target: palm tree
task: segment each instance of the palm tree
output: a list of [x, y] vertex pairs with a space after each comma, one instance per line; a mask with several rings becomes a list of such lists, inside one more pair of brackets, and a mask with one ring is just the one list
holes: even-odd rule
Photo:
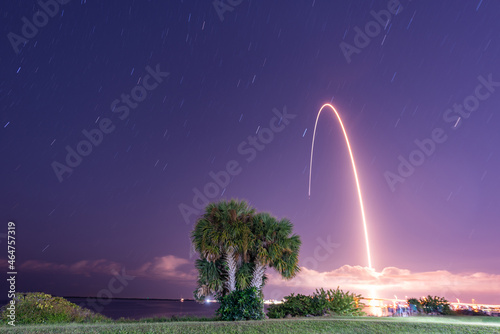
[[221, 259], [215, 260], [217, 261], [210, 262], [205, 259], [196, 259], [195, 266], [198, 271], [198, 278], [197, 282], [198, 288], [194, 292], [195, 299], [199, 301], [203, 301], [204, 297], [211, 295], [217, 296], [226, 294], [225, 287], [226, 273]]
[[264, 284], [265, 272], [268, 267], [274, 268], [284, 279], [290, 279], [296, 276], [300, 269], [298, 265], [298, 256], [301, 243], [299, 235], [292, 234], [293, 228], [292, 223], [287, 219], [282, 219], [278, 221], [268, 213], [261, 213], [254, 216], [252, 224], [253, 240], [252, 250], [253, 254], [253, 261], [255, 265], [251, 282], [251, 286], [261, 290]]
[[[249, 257], [248, 253], [252, 235], [250, 228], [250, 222], [255, 210], [244, 201], [233, 200], [229, 201], [222, 200], [216, 203], [210, 203], [205, 209], [205, 213], [197, 222], [191, 236], [195, 249], [203, 259], [214, 264], [217, 260], [222, 260], [223, 266], [223, 270], [227, 274], [226, 285], [225, 289], [219, 289], [203, 288], [197, 291], [202, 295], [206, 295], [205, 292], [214, 291], [223, 295], [231, 292], [236, 289], [236, 276], [239, 266], [242, 261], [247, 261]], [[215, 272], [212, 267], [211, 273]], [[207, 279], [211, 279], [207, 275]], [[206, 286], [202, 284], [200, 287]]]
[[301, 243], [299, 236], [292, 234], [293, 226], [288, 219], [278, 220], [268, 213], [255, 214], [255, 210], [244, 201], [233, 200], [229, 201], [224, 200], [215, 203], [211, 203], [206, 207], [203, 215], [197, 222], [191, 236], [195, 250], [200, 254], [200, 258], [195, 263], [198, 270], [198, 286], [194, 296], [199, 300], [208, 295], [223, 297], [237, 289], [242, 291], [248, 287], [254, 287], [261, 291], [267, 279], [265, 275], [267, 268], [274, 268], [284, 279], [291, 279], [299, 272], [298, 261], [299, 250]]
[[244, 290], [249, 287], [251, 286], [252, 277], [255, 265], [251, 262], [246, 262], [238, 261], [241, 262], [238, 268], [236, 275], [236, 289], [239, 290]]

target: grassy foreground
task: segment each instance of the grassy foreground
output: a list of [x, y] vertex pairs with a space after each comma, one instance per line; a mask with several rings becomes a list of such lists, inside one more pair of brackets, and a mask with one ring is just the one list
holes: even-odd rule
[[500, 318], [482, 317], [430, 317], [423, 316], [419, 317], [397, 318], [351, 317], [323, 317], [256, 321], [234, 322], [181, 322], [159, 323], [121, 323], [87, 324], [46, 325], [19, 325], [14, 328], [0, 327], [0, 333], [148, 333], [264, 333], [410, 333], [500, 333]]

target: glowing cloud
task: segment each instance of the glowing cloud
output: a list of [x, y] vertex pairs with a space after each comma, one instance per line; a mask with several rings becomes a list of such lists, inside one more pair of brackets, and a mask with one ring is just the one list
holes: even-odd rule
[[266, 295], [274, 294], [273, 298], [278, 299], [290, 292], [301, 293], [312, 293], [317, 287], [334, 288], [338, 286], [342, 289], [351, 291], [365, 295], [373, 289], [377, 291], [378, 296], [391, 299], [395, 293], [399, 297], [420, 297], [427, 294], [444, 296], [449, 300], [454, 302], [457, 298], [468, 300], [475, 297], [478, 302], [500, 304], [500, 275], [477, 272], [454, 273], [444, 270], [421, 272], [413, 272], [407, 269], [402, 269], [394, 267], [387, 267], [378, 272], [366, 267], [345, 265], [327, 272], [322, 272], [302, 267], [300, 272], [293, 280], [284, 281], [275, 273], [270, 273]]

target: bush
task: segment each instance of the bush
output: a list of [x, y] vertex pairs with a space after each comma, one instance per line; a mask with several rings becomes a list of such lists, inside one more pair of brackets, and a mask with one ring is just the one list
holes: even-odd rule
[[[74, 304], [61, 297], [55, 297], [44, 293], [36, 292], [34, 293], [17, 293], [14, 298], [15, 302], [15, 320], [16, 324], [48, 324], [55, 323], [86, 322], [110, 322], [110, 319], [102, 315], [98, 314]], [[10, 304], [6, 304], [0, 310], [0, 323], [8, 323], [11, 319], [7, 316], [11, 313], [7, 308]]]
[[429, 295], [428, 297], [421, 298], [419, 301], [421, 305], [424, 312], [427, 313], [436, 313], [445, 315], [449, 315], [453, 313], [451, 309], [448, 301], [443, 297], [439, 297], [435, 296], [433, 297]]
[[254, 286], [246, 289], [234, 291], [219, 299], [220, 306], [216, 313], [220, 320], [228, 321], [247, 320], [260, 320], [264, 319], [264, 306], [263, 299], [260, 292]]
[[455, 315], [466, 316], [487, 316], [489, 315], [485, 312], [481, 310], [475, 309], [471, 310], [465, 309], [460, 309], [462, 310], [457, 310], [453, 312]]
[[285, 301], [281, 304], [274, 304], [269, 307], [267, 314], [269, 318], [282, 318], [287, 315], [296, 316], [304, 316], [312, 313], [313, 306], [312, 305], [312, 297], [300, 294], [296, 295], [292, 294], [289, 296], [284, 297]]
[[410, 298], [406, 300], [408, 301], [407, 302], [412, 310], [413, 311], [420, 312], [424, 311], [423, 310], [422, 306], [419, 300], [415, 298]]
[[301, 294], [296, 295], [292, 294], [284, 298], [286, 300], [281, 304], [271, 305], [268, 309], [268, 318], [283, 318], [288, 315], [293, 316], [308, 316], [306, 315], [319, 316], [328, 314], [343, 315], [364, 315], [363, 310], [364, 304], [360, 303], [361, 295], [355, 295], [354, 293], [344, 292], [338, 288], [335, 290], [330, 289], [326, 291], [322, 288], [315, 292], [312, 296], [301, 295]]
[[338, 286], [336, 290], [330, 289], [325, 292], [321, 287], [320, 291], [316, 290], [316, 294], [321, 294], [321, 298], [325, 299], [328, 306], [328, 311], [337, 315], [348, 315], [357, 316], [364, 315], [363, 309], [365, 305], [359, 301], [364, 298], [360, 295], [357, 295], [348, 291], [344, 293]]
[[269, 306], [267, 312], [267, 316], [272, 319], [276, 319], [283, 318], [287, 315], [286, 310], [283, 306], [283, 304], [273, 304]]

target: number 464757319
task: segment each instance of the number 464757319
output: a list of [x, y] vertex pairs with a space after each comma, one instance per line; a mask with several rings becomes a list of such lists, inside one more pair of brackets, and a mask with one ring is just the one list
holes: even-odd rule
[[8, 225], [8, 254], [8, 258], [9, 268], [10, 270], [14, 270], [15, 258], [15, 223], [13, 222], [9, 222]]

